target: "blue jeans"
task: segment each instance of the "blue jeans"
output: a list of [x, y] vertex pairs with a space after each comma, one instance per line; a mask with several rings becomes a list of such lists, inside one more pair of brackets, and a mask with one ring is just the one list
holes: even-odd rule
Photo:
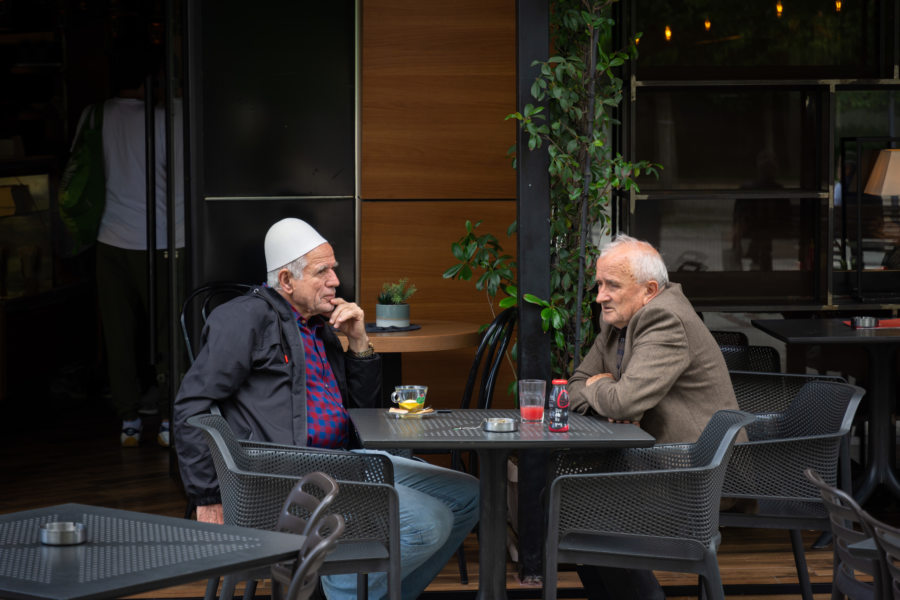
[[[418, 461], [387, 454], [393, 464], [395, 485], [399, 502], [401, 571], [402, 575], [402, 599], [413, 600], [419, 596], [450, 559], [462, 542], [478, 521], [479, 501], [479, 485], [477, 479], [467, 474]], [[341, 574], [322, 577], [322, 583], [328, 600], [356, 599], [357, 574]], [[368, 575], [368, 591], [370, 600], [380, 600], [387, 597], [387, 573], [379, 572]], [[360, 452], [379, 452], [364, 450]]]

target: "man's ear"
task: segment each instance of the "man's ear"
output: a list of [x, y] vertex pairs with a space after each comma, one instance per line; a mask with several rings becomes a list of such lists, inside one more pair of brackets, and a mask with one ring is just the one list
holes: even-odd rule
[[281, 269], [278, 274], [278, 279], [281, 289], [288, 293], [292, 292], [291, 279], [291, 272], [287, 269]]
[[645, 288], [645, 295], [643, 301], [643, 305], [645, 305], [656, 296], [659, 292], [659, 286], [658, 282], [654, 280], [650, 280], [644, 284]]

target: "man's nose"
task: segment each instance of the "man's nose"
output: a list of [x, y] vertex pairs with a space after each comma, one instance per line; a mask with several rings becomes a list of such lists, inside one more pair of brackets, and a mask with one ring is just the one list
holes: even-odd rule
[[598, 290], [597, 297], [596, 299], [597, 303], [601, 303], [607, 300], [608, 300], [608, 294], [602, 289], [604, 288], [599, 288]]

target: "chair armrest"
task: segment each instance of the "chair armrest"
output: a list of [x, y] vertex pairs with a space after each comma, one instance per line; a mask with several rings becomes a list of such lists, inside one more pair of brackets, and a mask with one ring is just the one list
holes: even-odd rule
[[289, 475], [301, 475], [313, 471], [321, 471], [338, 480], [393, 484], [393, 466], [388, 457], [378, 454], [368, 454], [345, 451], [303, 447], [258, 442], [238, 441], [249, 456], [251, 461], [248, 470]]

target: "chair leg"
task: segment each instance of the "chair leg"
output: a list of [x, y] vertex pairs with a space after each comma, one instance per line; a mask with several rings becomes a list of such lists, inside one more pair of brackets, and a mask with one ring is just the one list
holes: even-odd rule
[[208, 581], [204, 597], [204, 600], [216, 600], [218, 591], [219, 581], [220, 581], [218, 577], [214, 578], [210, 578]]
[[812, 589], [805, 557], [805, 551], [800, 530], [789, 530], [798, 578], [801, 590], [801, 597], [805, 600], [813, 600]]
[[459, 576], [461, 585], [466, 585], [469, 583], [467, 571], [467, 567], [465, 551], [463, 545], [461, 544], [457, 552], [458, 564]]
[[366, 573], [357, 573], [357, 594], [358, 600], [368, 600], [368, 581]]
[[724, 589], [718, 564], [716, 552], [711, 551], [706, 553], [704, 560], [705, 566], [705, 571], [701, 576], [707, 596], [710, 600], [725, 600]]
[[219, 600], [233, 600], [233, 597], [237, 582], [236, 577], [227, 574], [223, 579], [220, 593]]
[[243, 598], [243, 600], [253, 600], [257, 586], [257, 580], [253, 579], [249, 579], [246, 583]]

